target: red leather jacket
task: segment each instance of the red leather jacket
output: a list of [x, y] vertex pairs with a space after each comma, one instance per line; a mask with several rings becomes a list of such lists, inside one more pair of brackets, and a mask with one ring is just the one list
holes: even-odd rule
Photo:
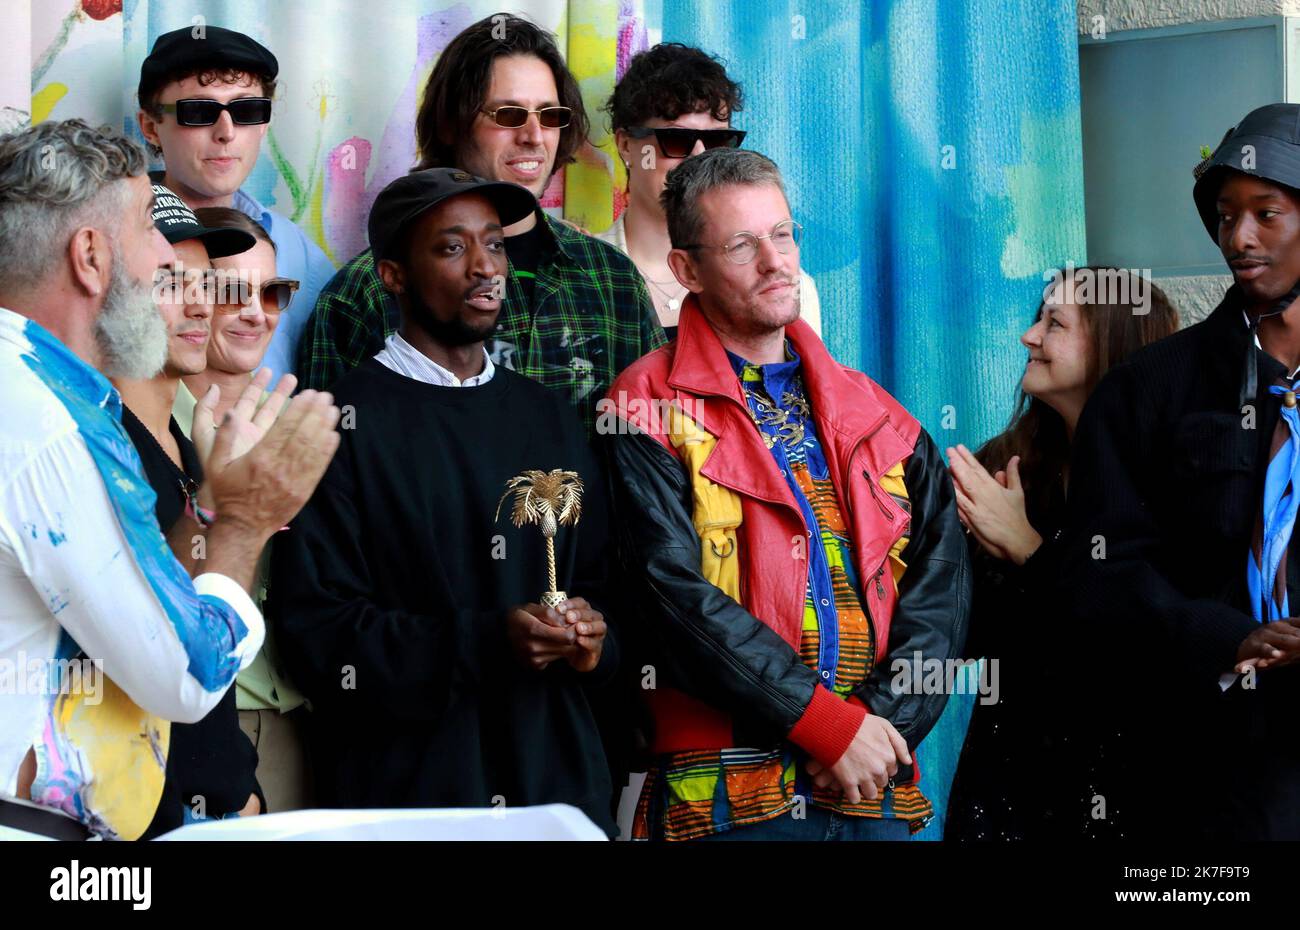
[[[933, 442], [904, 408], [869, 378], [834, 361], [810, 327], [799, 321], [785, 331], [802, 361], [803, 380], [824, 453], [852, 538], [863, 602], [875, 633], [877, 666], [847, 702], [834, 695], [798, 657], [808, 562], [792, 554], [810, 530], [752, 419], [724, 347], [691, 298], [683, 308], [676, 341], [641, 358], [617, 378], [602, 406], [618, 413], [617, 428], [609, 438], [623, 568], [641, 606], [634, 614], [657, 680], [649, 698], [656, 725], [655, 752], [754, 746], [785, 737], [828, 765], [839, 760], [868, 711], [885, 715], [914, 747], [938, 718], [947, 695], [894, 694], [889, 661], [896, 656], [948, 659], [960, 654], [969, 606], [969, 567], [950, 478]], [[694, 493], [689, 472], [658, 413], [674, 400], [717, 442], [699, 474], [739, 496], [744, 517], [736, 538], [740, 561], [740, 604], [704, 579], [700, 570], [700, 538], [691, 520]], [[880, 487], [881, 476], [903, 462], [907, 507]], [[906, 534], [901, 583], [888, 565], [890, 548]]]

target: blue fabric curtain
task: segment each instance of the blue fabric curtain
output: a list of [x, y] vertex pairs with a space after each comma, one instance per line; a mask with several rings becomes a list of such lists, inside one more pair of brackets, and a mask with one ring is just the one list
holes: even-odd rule
[[[663, 38], [701, 47], [726, 59], [729, 73], [743, 82], [747, 103], [734, 122], [749, 132], [745, 145], [772, 157], [782, 168], [795, 217], [805, 226], [804, 263], [821, 293], [825, 340], [839, 361], [868, 373], [907, 406], [943, 448], [961, 441], [972, 447], [1000, 431], [1009, 415], [1026, 354], [1017, 339], [1037, 310], [1046, 271], [1071, 261], [1082, 264], [1085, 250], [1075, 4], [1026, 0], [828, 0], [814, 4], [765, 0], [663, 0]], [[920, 751], [924, 788], [940, 815], [921, 837], [936, 840], [973, 697], [956, 696]]]

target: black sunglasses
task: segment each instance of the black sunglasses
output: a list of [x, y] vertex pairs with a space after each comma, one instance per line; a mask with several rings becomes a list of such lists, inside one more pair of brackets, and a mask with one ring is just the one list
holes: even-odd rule
[[633, 138], [645, 138], [653, 134], [663, 156], [670, 158], [684, 158], [690, 155], [698, 141], [702, 141], [705, 150], [723, 147], [738, 147], [746, 135], [745, 131], [730, 128], [718, 129], [696, 129], [676, 127], [631, 127], [624, 130]]
[[181, 99], [172, 104], [161, 104], [158, 109], [168, 113], [174, 113], [180, 126], [210, 126], [215, 124], [223, 111], [229, 111], [233, 123], [239, 125], [257, 125], [269, 123], [271, 115], [271, 99], [267, 97], [245, 97], [232, 100], [228, 105], [212, 99], [198, 98]]

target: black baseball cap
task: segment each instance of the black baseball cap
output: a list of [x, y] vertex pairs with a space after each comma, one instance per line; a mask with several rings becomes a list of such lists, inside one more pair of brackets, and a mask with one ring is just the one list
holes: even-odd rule
[[368, 224], [368, 236], [375, 262], [399, 254], [405, 231], [409, 223], [422, 213], [449, 198], [468, 193], [475, 193], [486, 197], [497, 210], [502, 226], [509, 226], [525, 218], [537, 209], [537, 201], [533, 194], [525, 188], [509, 182], [485, 180], [459, 169], [441, 167], [415, 171], [393, 181], [380, 192], [370, 212]]
[[152, 185], [155, 197], [153, 216], [154, 224], [171, 244], [193, 239], [201, 240], [207, 250], [209, 258], [218, 258], [242, 253], [254, 247], [256, 240], [252, 234], [240, 229], [203, 227], [193, 212], [178, 195], [163, 185], [156, 183]]
[[272, 78], [278, 75], [278, 61], [270, 51], [247, 35], [215, 26], [191, 26], [160, 35], [155, 42], [153, 48], [142, 64], [138, 89], [138, 98], [143, 108], [146, 99], [155, 92], [168, 76], [180, 70], [211, 67], [229, 68]]

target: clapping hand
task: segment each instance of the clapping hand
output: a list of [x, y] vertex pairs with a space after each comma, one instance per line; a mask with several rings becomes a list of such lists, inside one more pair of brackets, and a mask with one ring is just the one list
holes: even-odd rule
[[230, 430], [232, 434], [228, 461], [213, 462], [212, 457], [218, 426], [215, 420], [215, 411], [220, 399], [220, 389], [214, 383], [196, 405], [191, 436], [204, 471], [225, 466], [229, 461], [242, 456], [261, 440], [285, 408], [297, 384], [297, 378], [291, 374], [283, 375], [269, 398], [259, 407], [259, 403], [272, 376], [271, 369], [263, 368], [257, 372], [234, 405], [228, 412], [221, 426], [223, 430]]
[[971, 532], [982, 547], [996, 558], [1022, 564], [1042, 545], [1042, 538], [1028, 521], [1019, 471], [1019, 456], [1013, 456], [1004, 470], [992, 476], [963, 444], [947, 450], [956, 495], [959, 519]]

